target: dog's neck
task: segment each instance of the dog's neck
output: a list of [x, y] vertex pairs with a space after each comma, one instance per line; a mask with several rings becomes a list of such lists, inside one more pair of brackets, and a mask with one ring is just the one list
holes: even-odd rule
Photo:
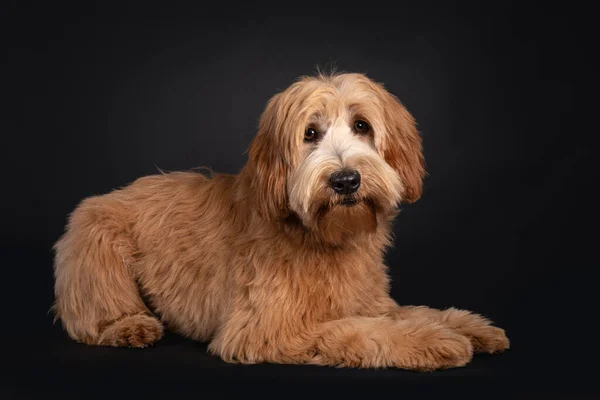
[[315, 251], [346, 251], [350, 250], [369, 251], [376, 253], [380, 252], [389, 245], [389, 234], [390, 230], [388, 226], [381, 226], [380, 229], [366, 230], [362, 230], [358, 232], [336, 232], [334, 233], [306, 227], [295, 213], [291, 212], [285, 217], [277, 221], [274, 227], [279, 235], [285, 235], [288, 240], [294, 245], [308, 250], [311, 249]]

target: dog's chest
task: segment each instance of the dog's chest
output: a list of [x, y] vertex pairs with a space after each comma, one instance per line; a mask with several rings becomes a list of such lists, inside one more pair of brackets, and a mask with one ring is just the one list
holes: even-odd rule
[[277, 268], [259, 271], [249, 286], [249, 294], [253, 303], [257, 306], [281, 311], [287, 318], [317, 321], [359, 314], [374, 297], [378, 295], [385, 283], [385, 273], [375, 261], [363, 258], [344, 259], [329, 257], [309, 257], [299, 260], [281, 259]]

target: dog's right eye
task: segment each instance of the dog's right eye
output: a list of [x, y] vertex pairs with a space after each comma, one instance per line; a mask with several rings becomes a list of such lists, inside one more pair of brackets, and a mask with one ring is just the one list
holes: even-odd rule
[[310, 127], [306, 129], [304, 137], [304, 141], [307, 142], [313, 142], [317, 139], [318, 135], [317, 129]]

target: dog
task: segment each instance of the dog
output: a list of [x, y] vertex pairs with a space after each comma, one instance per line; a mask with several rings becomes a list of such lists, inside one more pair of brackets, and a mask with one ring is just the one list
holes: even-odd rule
[[194, 171], [163, 172], [141, 178], [109, 193], [83, 199], [69, 215], [65, 230], [54, 246], [55, 316], [72, 339], [90, 345], [144, 347], [159, 341], [166, 329], [208, 344], [208, 352], [230, 363], [263, 363], [308, 364], [360, 368], [394, 368], [425, 371], [465, 366], [476, 353], [498, 353], [510, 347], [505, 331], [480, 314], [454, 308], [441, 310], [420, 306], [402, 306], [390, 297], [390, 282], [383, 254], [392, 244], [391, 224], [403, 204], [413, 203], [421, 197], [426, 174], [421, 134], [411, 113], [384, 85], [361, 73], [319, 73], [298, 78], [284, 90], [272, 95], [260, 117], [257, 131], [247, 151], [248, 160], [238, 174], [205, 174]]

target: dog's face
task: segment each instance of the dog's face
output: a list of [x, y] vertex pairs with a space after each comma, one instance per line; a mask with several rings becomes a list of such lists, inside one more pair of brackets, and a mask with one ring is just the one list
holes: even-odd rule
[[306, 77], [296, 82], [270, 100], [261, 118], [258, 133], [250, 147], [248, 165], [251, 171], [258, 207], [262, 215], [270, 219], [294, 215], [309, 229], [319, 232], [332, 241], [340, 240], [344, 235], [374, 230], [382, 220], [394, 214], [400, 202], [414, 202], [421, 196], [424, 162], [421, 147], [421, 140], [412, 117], [399, 101], [379, 84], [360, 74], [341, 74], [330, 76]]

